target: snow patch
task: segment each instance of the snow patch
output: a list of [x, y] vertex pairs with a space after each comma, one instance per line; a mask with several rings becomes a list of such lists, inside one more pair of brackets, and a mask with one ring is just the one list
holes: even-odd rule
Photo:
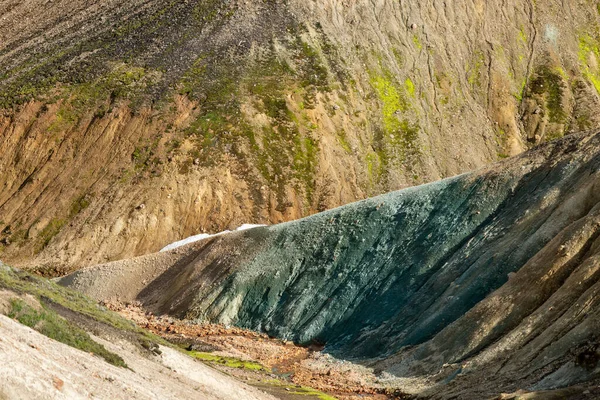
[[[212, 237], [221, 235], [232, 232], [228, 230], [227, 230], [214, 234], [210, 234], [204, 233], [192, 236], [176, 242], [171, 243], [160, 250], [160, 252], [164, 252], [178, 248], [187, 244], [192, 243]], [[267, 226], [260, 224], [243, 224], [234, 231], [241, 231], [251, 229], [258, 227]]]

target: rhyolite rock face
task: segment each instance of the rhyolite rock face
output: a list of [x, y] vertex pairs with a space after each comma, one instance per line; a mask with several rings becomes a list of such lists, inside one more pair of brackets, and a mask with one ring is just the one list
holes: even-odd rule
[[[568, 137], [482, 171], [376, 197], [293, 222], [216, 237], [161, 254], [91, 268], [63, 278], [62, 282], [99, 298], [122, 297], [139, 300], [151, 310], [184, 318], [238, 325], [302, 343], [318, 342], [335, 355], [365, 362], [399, 376], [429, 378], [449, 385], [445, 390], [479, 395], [519, 388], [549, 389], [591, 380], [598, 372], [596, 352], [599, 321], [600, 234], [600, 134]], [[493, 369], [494, 378], [481, 379]], [[475, 385], [470, 379], [485, 381]]]
[[273, 224], [292, 220], [380, 194], [471, 171], [569, 133], [600, 127], [600, 34], [600, 14], [594, 1], [475, 0], [471, 1], [209, 0], [172, 1], [168, 0], [15, 0], [0, 2], [0, 252], [7, 263], [51, 276], [63, 275], [82, 267], [159, 251], [164, 245], [201, 232], [217, 232], [247, 223]]

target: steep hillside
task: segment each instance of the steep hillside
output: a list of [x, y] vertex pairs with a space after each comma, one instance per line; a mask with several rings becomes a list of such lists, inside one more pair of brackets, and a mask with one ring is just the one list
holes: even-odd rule
[[179, 238], [206, 231], [218, 231], [248, 222], [274, 223], [294, 219], [369, 196], [449, 176], [484, 165], [570, 131], [597, 127], [600, 83], [599, 16], [595, 2], [473, 0], [465, 2], [299, 0], [91, 1], [12, 0], [0, 2], [0, 232], [2, 258], [22, 266], [41, 265], [40, 272], [52, 274], [92, 264], [154, 251]]
[[600, 133], [568, 136], [486, 169], [418, 187], [398, 191], [321, 213], [301, 220], [214, 237], [166, 252], [92, 267], [62, 278], [61, 283], [84, 292], [97, 299], [140, 300], [146, 309], [187, 319], [236, 325], [307, 344], [323, 344], [326, 351], [370, 365], [377, 370], [407, 379], [402, 390], [436, 398], [480, 399], [521, 389], [543, 391], [583, 384], [568, 391], [594, 399], [600, 374], [598, 334], [600, 330], [599, 282], [600, 220]]

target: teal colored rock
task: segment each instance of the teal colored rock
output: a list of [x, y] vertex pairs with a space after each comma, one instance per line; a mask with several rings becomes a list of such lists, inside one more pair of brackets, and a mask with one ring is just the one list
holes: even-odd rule
[[[184, 318], [235, 325], [304, 344], [318, 341], [336, 356], [368, 363], [399, 376], [413, 377], [428, 376], [460, 394], [472, 379], [480, 379], [491, 370], [480, 366], [493, 366], [498, 374], [488, 380], [489, 388], [510, 387], [507, 382], [519, 382], [539, 390], [552, 388], [552, 381], [565, 386], [581, 380], [577, 364], [562, 375], [559, 368], [573, 362], [573, 354], [595, 340], [600, 328], [598, 307], [586, 309], [595, 319], [583, 328], [580, 313], [585, 304], [578, 299], [589, 289], [597, 286], [600, 275], [589, 263], [600, 267], [600, 178], [600, 135], [572, 136], [481, 171], [376, 197], [289, 223], [252, 229], [206, 240], [163, 254], [138, 258], [139, 265], [155, 265], [151, 283], [126, 291], [113, 289], [110, 282], [133, 268], [123, 261], [74, 273], [61, 281], [97, 297], [124, 296], [139, 300], [150, 310]], [[102, 291], [93, 279], [100, 271], [103, 275]], [[514, 370], [501, 381], [512, 365], [521, 367], [518, 379]], [[561, 375], [547, 379], [548, 371]], [[555, 345], [559, 340], [568, 341], [569, 345]], [[489, 394], [483, 384], [480, 394]]]

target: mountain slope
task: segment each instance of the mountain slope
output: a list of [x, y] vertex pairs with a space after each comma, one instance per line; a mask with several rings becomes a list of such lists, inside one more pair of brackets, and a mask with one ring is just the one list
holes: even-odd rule
[[217, 371], [191, 357], [189, 353], [138, 327], [133, 323], [80, 294], [61, 287], [52, 282], [9, 267], [0, 262], [0, 380], [0, 397], [8, 399], [63, 399], [86, 398], [112, 399], [125, 397], [133, 399], [154, 399], [158, 396], [167, 399], [194, 399], [199, 397], [212, 400], [238, 398], [261, 400], [274, 400], [273, 396]]
[[62, 278], [61, 282], [99, 299], [115, 298], [141, 301], [147, 309], [188, 319], [237, 325], [303, 343], [319, 342], [333, 354], [366, 363], [381, 371], [423, 382], [430, 388], [421, 394], [436, 397], [482, 398], [520, 389], [545, 390], [598, 381], [600, 371], [598, 347], [599, 318], [598, 309], [600, 230], [600, 133], [573, 135], [537, 148], [518, 157], [474, 173], [369, 199], [292, 222], [214, 237], [167, 252], [92, 267]]
[[55, 274], [95, 263], [142, 254], [189, 235], [232, 228], [246, 222], [275, 223], [297, 218], [362, 198], [464, 172], [568, 132], [598, 127], [598, 38], [599, 14], [593, 2], [526, 1], [416, 2], [383, 0], [375, 1], [174, 1], [159, 0], [116, 2], [26, 0], [0, 3], [0, 153], [0, 241], [4, 259], [22, 266], [41, 265], [40, 272]]

